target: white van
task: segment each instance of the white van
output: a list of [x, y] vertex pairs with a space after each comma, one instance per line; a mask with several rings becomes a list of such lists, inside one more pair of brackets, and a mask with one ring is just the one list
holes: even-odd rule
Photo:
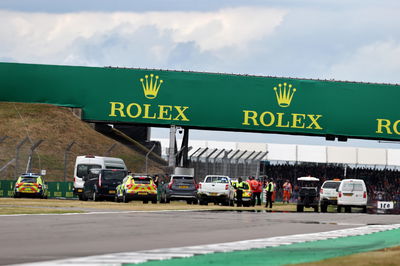
[[123, 160], [119, 158], [109, 157], [105, 157], [90, 155], [85, 156], [77, 156], [75, 165], [74, 170], [74, 182], [73, 189], [74, 195], [78, 195], [79, 199], [83, 200], [82, 196], [84, 183], [83, 178], [89, 174], [90, 169], [94, 168], [107, 169], [119, 169], [128, 170]]
[[341, 208], [344, 207], [346, 212], [351, 212], [351, 208], [354, 207], [362, 208], [365, 213], [367, 210], [367, 191], [366, 186], [364, 180], [358, 179], [343, 179], [338, 189], [337, 211], [341, 213]]

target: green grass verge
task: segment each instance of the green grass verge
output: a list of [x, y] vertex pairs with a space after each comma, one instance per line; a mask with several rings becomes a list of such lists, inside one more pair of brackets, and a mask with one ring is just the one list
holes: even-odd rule
[[74, 213], [84, 213], [83, 211], [75, 210], [56, 209], [48, 208], [40, 208], [20, 207], [1, 207], [0, 210], [0, 215], [5, 215], [26, 214], [53, 214]]

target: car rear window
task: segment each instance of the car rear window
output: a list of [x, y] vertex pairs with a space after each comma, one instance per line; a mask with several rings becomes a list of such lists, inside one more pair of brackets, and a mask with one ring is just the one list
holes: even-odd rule
[[340, 182], [326, 182], [322, 187], [322, 188], [329, 189], [336, 189], [340, 186]]
[[342, 191], [363, 191], [363, 187], [362, 183], [357, 182], [357, 183], [350, 182], [346, 182], [343, 184]]
[[29, 177], [31, 178], [23, 178], [19, 181], [22, 183], [36, 183], [37, 181], [37, 179], [33, 177]]
[[173, 178], [174, 182], [179, 183], [193, 183], [193, 180], [194, 178], [190, 176], [174, 176]]
[[137, 177], [133, 178], [134, 183], [137, 184], [149, 184], [151, 183], [151, 179], [147, 177]]
[[228, 179], [226, 177], [220, 176], [214, 176], [210, 177], [207, 177], [206, 182], [207, 183], [228, 183]]
[[95, 168], [101, 168], [101, 165], [87, 164], [79, 164], [77, 167], [77, 175], [79, 178], [83, 178], [84, 176], [88, 176], [90, 169]]
[[114, 171], [110, 170], [112, 171], [103, 171], [102, 176], [103, 179], [106, 180], [122, 180], [127, 174], [127, 172], [125, 171]]

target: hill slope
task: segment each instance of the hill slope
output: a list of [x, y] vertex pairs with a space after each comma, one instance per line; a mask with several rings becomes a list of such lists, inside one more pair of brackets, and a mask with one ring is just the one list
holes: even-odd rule
[[[95, 131], [90, 125], [82, 121], [74, 115], [69, 108], [58, 107], [50, 105], [42, 104], [8, 103], [0, 103], [0, 169], [17, 156], [17, 145], [27, 137], [29, 137], [19, 150], [18, 162], [10, 163], [9, 166], [0, 172], [0, 179], [15, 179], [16, 166], [18, 172], [25, 172], [27, 166], [31, 146], [40, 140], [44, 140], [35, 151], [32, 162], [32, 170], [39, 173], [41, 169], [46, 169], [47, 173], [47, 180], [52, 181], [60, 181], [64, 179], [64, 159], [66, 148], [74, 141], [71, 151], [67, 153], [67, 180], [72, 182], [73, 170], [76, 156], [88, 154], [117, 157], [123, 158], [131, 172], [144, 172], [145, 168], [145, 160], [143, 156]], [[163, 172], [162, 168], [163, 167], [149, 160], [149, 173], [159, 173]], [[116, 144], [114, 148], [111, 147]]]

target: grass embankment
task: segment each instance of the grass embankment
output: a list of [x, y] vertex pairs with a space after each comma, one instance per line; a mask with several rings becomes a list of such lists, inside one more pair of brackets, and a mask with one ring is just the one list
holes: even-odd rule
[[[72, 181], [73, 171], [76, 156], [85, 154], [104, 155], [116, 142], [95, 131], [89, 124], [82, 121], [72, 113], [70, 109], [51, 105], [43, 104], [7, 103], [0, 103], [0, 139], [5, 136], [9, 136], [4, 141], [0, 143], [0, 168], [16, 156], [16, 145], [21, 142], [25, 137], [29, 136], [32, 142], [28, 141], [21, 147], [19, 155], [20, 159], [18, 163], [18, 172], [24, 172], [28, 163], [29, 150], [32, 144], [40, 140], [44, 140], [35, 151], [33, 158], [33, 171], [38, 172], [42, 169], [47, 169], [47, 181], [63, 181], [64, 173], [64, 156], [66, 148], [74, 141], [75, 143], [68, 154], [67, 175], [67, 181]], [[143, 172], [145, 167], [144, 157], [136, 152], [118, 143], [107, 156], [121, 157], [132, 172]], [[0, 178], [5, 179], [15, 179], [15, 163], [0, 174]], [[162, 168], [153, 162], [149, 162], [149, 170], [153, 173], [159, 173], [163, 172]]]
[[294, 204], [275, 204], [272, 209], [266, 208], [264, 206], [248, 207], [236, 207], [222, 206], [211, 204], [207, 206], [199, 205], [189, 205], [184, 202], [172, 202], [169, 204], [151, 204], [153, 203], [144, 204], [139, 201], [134, 201], [127, 203], [118, 203], [106, 201], [95, 202], [91, 201], [65, 200], [47, 199], [48, 200], [38, 199], [24, 199], [4, 198], [0, 198], [0, 208], [14, 208], [22, 207], [29, 208], [33, 207], [46, 209], [47, 208], [55, 208], [86, 211], [95, 210], [111, 210], [128, 211], [132, 210], [137, 211], [149, 211], [172, 210], [226, 210], [237, 211], [244, 210], [248, 211], [252, 210], [257, 211], [289, 211], [295, 211], [296, 207]]
[[371, 252], [361, 253], [348, 256], [328, 259], [317, 262], [302, 264], [298, 264], [296, 265], [313, 266], [323, 266], [327, 265], [334, 266], [350, 265], [354, 266], [387, 265], [399, 265], [400, 257], [400, 246], [391, 248], [387, 248]]

